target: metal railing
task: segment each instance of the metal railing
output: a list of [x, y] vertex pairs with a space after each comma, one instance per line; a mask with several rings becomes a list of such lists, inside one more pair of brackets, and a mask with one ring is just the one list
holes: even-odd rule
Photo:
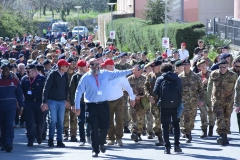
[[[240, 46], [240, 20], [235, 19], [231, 17], [226, 17], [225, 22], [220, 22], [220, 20], [221, 19], [213, 17], [213, 27], [211, 27], [211, 20], [208, 20], [207, 23], [208, 24], [206, 28], [207, 32], [207, 33], [211, 33], [211, 28], [213, 34], [217, 34], [221, 36], [221, 37], [225, 39], [229, 39], [231, 40], [231, 44], [235, 45]], [[209, 24], [210, 22], [210, 26]]]

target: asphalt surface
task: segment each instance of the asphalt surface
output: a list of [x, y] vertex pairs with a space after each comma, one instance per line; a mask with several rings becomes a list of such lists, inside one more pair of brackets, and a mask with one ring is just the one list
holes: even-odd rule
[[[156, 136], [153, 140], [148, 140], [146, 136], [142, 136], [143, 141], [137, 143], [133, 142], [130, 138], [130, 134], [125, 134], [123, 138], [124, 146], [120, 147], [115, 144], [114, 146], [106, 146], [106, 153], [100, 153], [98, 159], [106, 159], [111, 160], [115, 159], [120, 160], [180, 160], [196, 160], [194, 159], [203, 160], [213, 159], [216, 160], [239, 160], [240, 158], [239, 152], [240, 146], [240, 138], [238, 130], [236, 114], [234, 111], [231, 118], [231, 134], [228, 136], [230, 140], [230, 145], [226, 146], [221, 146], [216, 143], [217, 135], [215, 131], [216, 127], [214, 129], [214, 136], [203, 139], [200, 139], [199, 136], [201, 133], [200, 125], [201, 125], [199, 113], [198, 114], [195, 123], [195, 128], [192, 133], [193, 139], [192, 143], [187, 144], [182, 137], [180, 141], [183, 152], [177, 154], [173, 152], [173, 147], [171, 150], [171, 155], [164, 154], [164, 147], [160, 146], [160, 147], [155, 146], [155, 143], [157, 140]], [[15, 131], [15, 137], [13, 146], [14, 148], [11, 153], [0, 152], [0, 160], [39, 160], [43, 159], [48, 160], [87, 160], [92, 159], [91, 154], [92, 149], [91, 145], [87, 144], [84, 146], [80, 147], [78, 142], [73, 142], [65, 141], [66, 148], [56, 148], [58, 147], [50, 148], [47, 145], [47, 140], [40, 145], [35, 142], [33, 147], [27, 147], [27, 141], [25, 133], [25, 129], [21, 128], [17, 128]], [[173, 144], [173, 137], [171, 137], [171, 141]]]

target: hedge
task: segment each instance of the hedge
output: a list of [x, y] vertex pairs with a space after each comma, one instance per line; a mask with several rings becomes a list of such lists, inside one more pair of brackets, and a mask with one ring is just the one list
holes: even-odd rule
[[[116, 32], [116, 46], [122, 51], [132, 51], [130, 52], [145, 51], [152, 53], [158, 51], [164, 51], [161, 45], [162, 43], [162, 38], [165, 34], [164, 24], [152, 25], [148, 25], [144, 20], [137, 18], [123, 18], [121, 19], [114, 20], [114, 29]], [[188, 49], [191, 57], [195, 47], [197, 47], [197, 43], [198, 39], [199, 39], [205, 35], [205, 31], [203, 23], [195, 22], [197, 23], [168, 23], [168, 37], [170, 38], [170, 42], [173, 43], [175, 48], [180, 48], [181, 43], [184, 42], [187, 44], [187, 51]], [[108, 22], [106, 30], [108, 34], [111, 29], [111, 22]]]

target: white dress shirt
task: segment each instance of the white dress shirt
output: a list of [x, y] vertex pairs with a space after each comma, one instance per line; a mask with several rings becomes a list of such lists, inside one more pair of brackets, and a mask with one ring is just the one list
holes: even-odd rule
[[179, 57], [181, 60], [185, 60], [188, 56], [189, 58], [189, 54], [188, 50], [184, 49], [186, 50], [179, 49], [178, 52], [179, 50]]
[[108, 87], [112, 89], [109, 89], [108, 101], [114, 101], [122, 97], [123, 95], [123, 89], [125, 89], [128, 93], [131, 100], [135, 100], [135, 96], [131, 87], [129, 83], [129, 82], [126, 77], [121, 77], [117, 78], [113, 80], [109, 81], [109, 85]]

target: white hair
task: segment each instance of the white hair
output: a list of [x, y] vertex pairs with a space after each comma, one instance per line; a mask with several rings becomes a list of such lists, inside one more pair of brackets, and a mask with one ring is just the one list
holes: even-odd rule
[[23, 63], [19, 63], [18, 66], [19, 69], [22, 65], [25, 69], [25, 64]]

